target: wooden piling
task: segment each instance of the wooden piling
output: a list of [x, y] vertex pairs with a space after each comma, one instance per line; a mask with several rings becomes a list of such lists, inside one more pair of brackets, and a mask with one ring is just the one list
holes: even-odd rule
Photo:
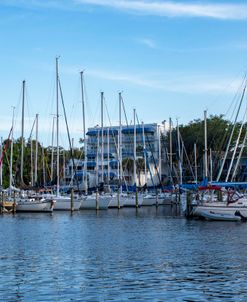
[[136, 188], [136, 196], [135, 194], [136, 202], [136, 208], [140, 207], [139, 206], [138, 199], [138, 190]]
[[120, 209], [120, 191], [118, 186], [118, 192], [117, 196], [118, 200], [118, 209]]
[[99, 209], [99, 193], [97, 188], [96, 193], [96, 211], [100, 210]]
[[191, 197], [191, 192], [188, 192], [187, 190], [186, 195], [186, 212], [185, 214], [187, 218], [191, 218], [192, 216], [192, 212]]
[[15, 214], [16, 212], [16, 194], [14, 190], [14, 200], [12, 208], [12, 213]]
[[70, 208], [72, 214], [74, 210], [74, 190], [72, 187], [71, 192], [71, 207]]

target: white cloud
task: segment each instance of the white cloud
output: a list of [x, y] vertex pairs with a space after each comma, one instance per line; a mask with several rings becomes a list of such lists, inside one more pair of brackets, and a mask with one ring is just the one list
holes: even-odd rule
[[157, 47], [156, 43], [152, 40], [147, 38], [140, 38], [142, 39], [137, 39], [137, 42], [140, 44], [142, 44], [148, 47], [153, 49], [157, 48]]
[[247, 20], [247, 5], [238, 3], [216, 3], [211, 0], [205, 3], [198, 1], [185, 2], [153, 0], [0, 0], [0, 5], [30, 8], [56, 9], [65, 10], [78, 11], [80, 5], [84, 10], [87, 4], [89, 5], [112, 8], [128, 12], [148, 15], [170, 17], [198, 17], [211, 18], [225, 20]]
[[221, 19], [240, 20], [247, 19], [247, 4], [234, 4], [222, 3], [218, 4], [212, 3], [185, 2], [163, 1], [150, 1], [138, 0], [134, 1], [126, 0], [74, 0], [75, 3], [82, 4], [89, 4], [98, 6], [107, 7], [133, 12], [149, 15], [163, 16], [170, 17], [205, 17], [210, 18]]
[[[242, 82], [239, 79], [235, 80], [230, 77], [223, 77], [220, 75], [206, 75], [183, 73], [168, 73], [164, 74], [152, 73], [148, 74], [120, 73], [111, 71], [97, 70], [88, 69], [86, 75], [101, 79], [112, 81], [124, 82], [125, 84], [129, 84], [142, 87], [166, 92], [171, 92], [192, 94], [211, 93], [232, 93], [236, 92]], [[69, 69], [70, 71], [73, 69]]]

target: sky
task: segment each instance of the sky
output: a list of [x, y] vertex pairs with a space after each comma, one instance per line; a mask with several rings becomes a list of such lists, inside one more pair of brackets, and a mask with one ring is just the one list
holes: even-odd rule
[[[209, 114], [223, 114], [228, 118], [233, 100], [241, 91], [240, 87], [247, 70], [247, 2], [239, 0], [182, 1], [149, 0], [0, 0], [0, 105], [0, 135], [6, 138], [11, 127], [14, 106], [15, 137], [20, 136], [22, 87], [22, 81], [26, 80], [25, 115], [25, 138], [29, 137], [35, 115], [39, 113], [39, 139], [46, 146], [51, 144], [53, 116], [56, 112], [55, 77], [55, 58], [59, 56], [59, 71], [70, 132], [77, 146], [82, 133], [82, 109], [80, 83], [80, 71], [84, 70], [86, 113], [86, 126], [90, 127], [100, 124], [100, 94], [103, 90], [105, 100], [104, 115], [105, 125], [118, 125], [118, 93], [122, 92], [129, 124], [133, 122], [133, 109], [136, 108], [139, 120], [147, 123], [168, 121], [171, 116], [173, 123], [185, 124], [195, 119], [202, 118], [205, 109]], [[60, 144], [68, 146], [62, 108], [60, 103]]]

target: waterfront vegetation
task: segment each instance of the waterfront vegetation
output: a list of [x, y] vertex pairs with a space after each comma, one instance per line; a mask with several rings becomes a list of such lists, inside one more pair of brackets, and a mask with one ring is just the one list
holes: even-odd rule
[[[225, 150], [228, 138], [232, 129], [232, 123], [228, 120], [224, 119], [224, 115], [211, 115], [207, 120], [207, 127], [208, 149], [211, 149], [214, 163], [215, 173], [217, 172], [222, 155]], [[199, 175], [202, 177], [204, 144], [204, 120], [200, 119], [196, 119], [185, 125], [179, 125], [180, 134], [189, 160], [192, 164], [194, 161], [194, 145], [196, 142], [197, 150], [197, 158]], [[20, 165], [21, 143], [21, 137], [13, 141], [13, 169], [14, 185], [19, 186], [26, 186], [31, 184], [32, 171], [34, 171], [36, 147], [36, 141], [30, 139], [25, 142], [24, 155], [24, 175], [23, 179], [24, 183], [21, 183], [20, 176]], [[38, 180], [35, 186], [42, 186], [45, 184], [56, 184], [56, 179], [51, 177], [51, 160], [52, 146], [44, 147], [38, 141], [38, 159], [37, 168]], [[9, 187], [9, 176], [11, 139], [6, 139], [3, 143], [3, 148], [4, 152], [3, 159], [3, 188]], [[60, 165], [61, 169], [60, 173], [62, 178], [64, 165], [71, 157], [71, 151], [60, 147]], [[173, 159], [175, 168], [178, 156], [177, 153], [178, 148], [177, 143], [177, 130], [174, 126], [172, 129], [173, 145]], [[125, 158], [122, 163], [123, 169], [129, 173], [133, 173], [133, 159], [129, 158]], [[168, 130], [167, 136], [161, 137], [162, 153], [169, 152], [169, 140], [170, 134]], [[84, 159], [83, 147], [73, 149], [73, 157], [76, 159]], [[184, 160], [183, 168], [185, 177], [189, 180], [191, 179], [191, 173], [188, 162]], [[144, 159], [139, 157], [137, 160], [137, 174], [140, 178], [140, 173], [144, 168]], [[236, 140], [241, 123], [236, 125], [233, 142]], [[143, 147], [138, 144], [137, 149], [137, 155], [143, 154]], [[54, 149], [54, 172], [56, 165], [56, 152]]]

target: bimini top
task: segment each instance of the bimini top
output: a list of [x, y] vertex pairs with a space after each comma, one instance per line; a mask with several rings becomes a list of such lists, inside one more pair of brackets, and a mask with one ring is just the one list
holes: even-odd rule
[[[130, 127], [128, 128], [123, 129], [122, 132], [124, 134], [133, 134], [134, 132], [134, 128], [132, 125], [130, 129]], [[156, 130], [152, 127], [144, 127], [144, 133], [154, 133], [155, 131]], [[136, 128], [136, 133], [142, 133], [143, 131], [142, 127], [138, 126]]]
[[[102, 130], [103, 129], [99, 128], [96, 130], [97, 129], [93, 130], [89, 130], [86, 134], [86, 135], [91, 136], [97, 136], [99, 132], [99, 136], [100, 135], [102, 134]], [[116, 129], [109, 129], [109, 134], [112, 135], [116, 135], [118, 134], [118, 130]], [[108, 135], [108, 129], [104, 129], [103, 131], [103, 135]]]

